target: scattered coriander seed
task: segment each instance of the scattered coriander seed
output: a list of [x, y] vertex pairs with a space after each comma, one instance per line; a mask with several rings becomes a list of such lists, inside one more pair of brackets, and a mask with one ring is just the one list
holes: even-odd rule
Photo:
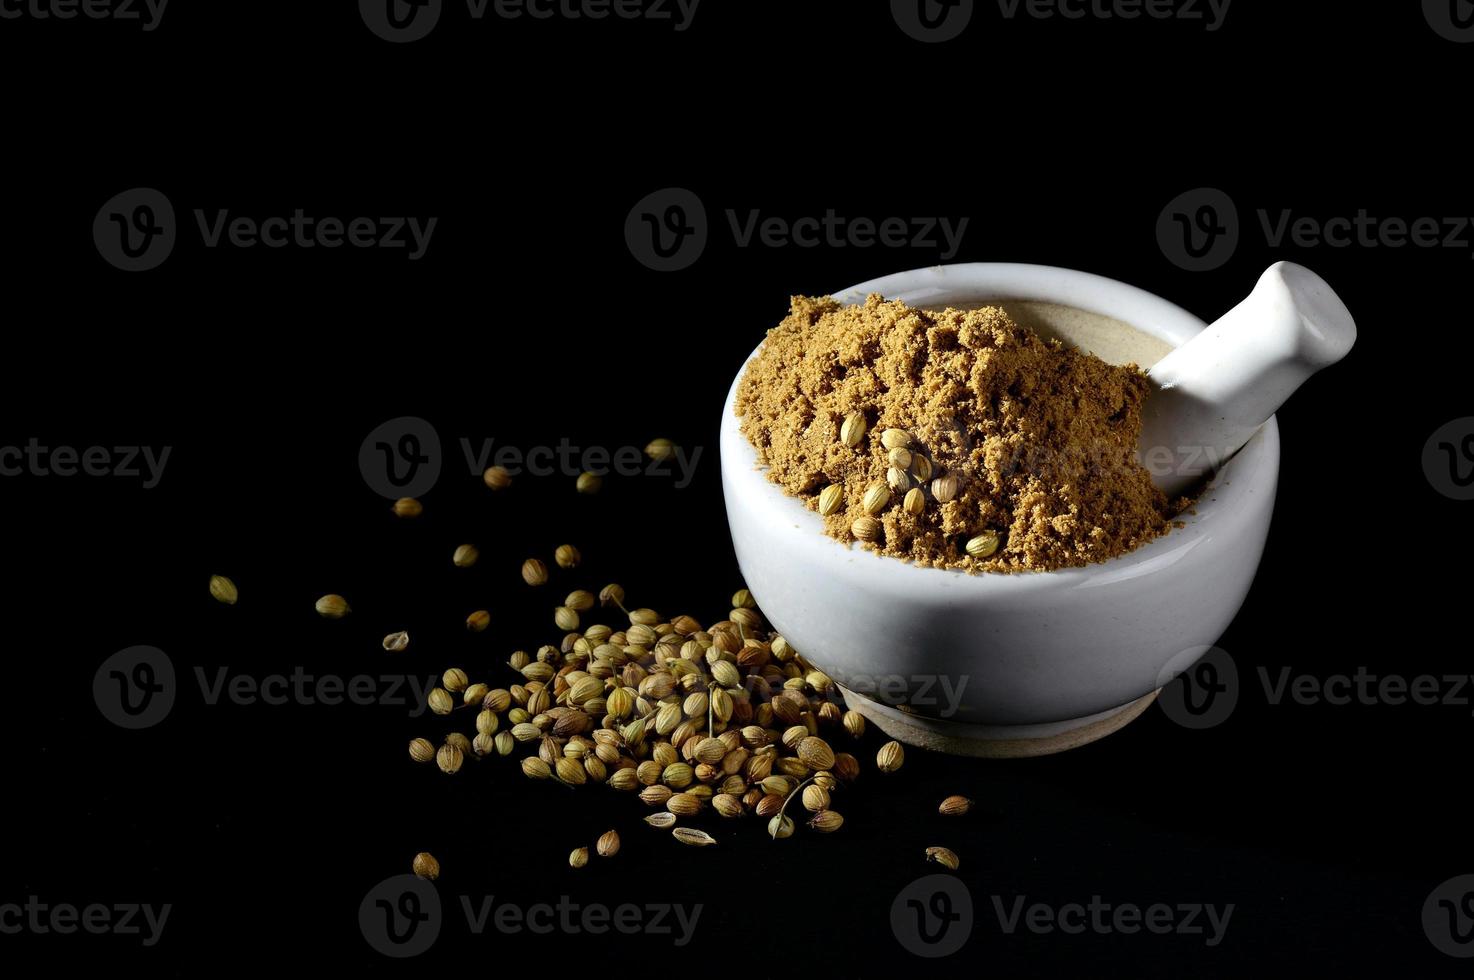
[[555, 560], [559, 567], [565, 569], [571, 569], [577, 567], [581, 561], [581, 554], [577, 548], [569, 544], [559, 545], [555, 552]]
[[494, 736], [499, 726], [499, 719], [495, 712], [484, 709], [477, 714], [476, 725], [479, 735]]
[[578, 612], [588, 611], [594, 608], [596, 600], [593, 594], [584, 590], [576, 590], [568, 595], [564, 604], [568, 607]]
[[628, 614], [632, 625], [639, 626], [653, 626], [658, 624], [662, 621], [660, 615], [652, 609], [642, 607], [632, 611]]
[[862, 498], [862, 506], [866, 514], [873, 516], [878, 514], [885, 509], [891, 498], [891, 489], [884, 481], [875, 481], [867, 487]]
[[474, 753], [478, 758], [487, 756], [493, 752], [495, 745], [493, 735], [485, 733], [478, 733], [472, 741], [472, 746]]
[[937, 863], [942, 865], [950, 870], [956, 871], [960, 863], [958, 856], [948, 848], [936, 846], [926, 848], [926, 861]]
[[540, 586], [548, 582], [548, 571], [544, 562], [535, 558], [529, 558], [524, 561], [521, 567], [521, 575], [527, 585], [534, 586]]
[[858, 761], [851, 753], [836, 753], [836, 759], [832, 772], [841, 779], [847, 781], [852, 781], [859, 776], [860, 770]]
[[441, 771], [447, 774], [454, 774], [461, 768], [464, 760], [464, 754], [459, 747], [448, 742], [439, 748], [436, 754], [436, 762]]
[[497, 733], [493, 741], [494, 747], [498, 755], [503, 756], [510, 755], [515, 748], [515, 740], [512, 734], [508, 731], [502, 731]]
[[602, 487], [603, 479], [600, 475], [587, 471], [579, 474], [576, 480], [576, 491], [581, 494], [590, 495], [597, 494]]
[[667, 812], [652, 814], [643, 818], [647, 824], [658, 829], [667, 829], [675, 826], [677, 818], [674, 814]]
[[427, 852], [420, 852], [414, 858], [412, 864], [412, 871], [418, 877], [428, 880], [436, 880], [440, 874], [440, 865], [437, 859]]
[[790, 837], [795, 829], [793, 820], [780, 812], [769, 821], [768, 828], [771, 839], [781, 839]]
[[890, 467], [898, 468], [902, 470], [907, 470], [911, 468], [913, 461], [913, 455], [910, 450], [900, 446], [889, 450], [887, 457]]
[[713, 809], [720, 815], [727, 818], [734, 818], [740, 816], [743, 811], [743, 806], [741, 801], [737, 796], [725, 793], [716, 795], [712, 801]]
[[894, 493], [903, 493], [910, 485], [910, 475], [906, 470], [890, 466], [887, 471], [886, 482]]
[[757, 604], [750, 591], [743, 587], [733, 594], [731, 604], [734, 609], [755, 609]]
[[428, 705], [433, 713], [440, 715], [450, 714], [454, 707], [454, 701], [449, 692], [439, 687], [431, 690], [427, 698]]
[[966, 541], [965, 549], [968, 554], [975, 558], [983, 559], [992, 556], [998, 549], [1000, 541], [999, 536], [996, 531], [988, 530]]
[[581, 868], [587, 865], [589, 858], [589, 849], [586, 847], [580, 847], [575, 849], [570, 853], [569, 860], [569, 866], [575, 869]]
[[822, 739], [815, 736], [810, 736], [801, 740], [796, 747], [796, 754], [803, 763], [813, 770], [828, 770], [834, 765], [835, 757], [829, 745]]
[[881, 439], [882, 446], [888, 450], [908, 447], [911, 443], [911, 436], [907, 431], [896, 428], [888, 428], [882, 432]]
[[818, 497], [818, 511], [821, 516], [828, 516], [839, 510], [843, 503], [844, 494], [842, 485], [837, 484], [827, 485]]
[[709, 834], [703, 831], [691, 828], [685, 828], [678, 827], [671, 832], [675, 839], [683, 844], [694, 846], [709, 846], [714, 845], [718, 842]]
[[801, 800], [805, 809], [816, 813], [826, 810], [830, 804], [829, 793], [816, 783], [807, 786], [802, 790]]
[[385, 636], [382, 642], [383, 650], [390, 652], [401, 652], [407, 648], [409, 644], [409, 634], [405, 631], [399, 631]]
[[844, 713], [842, 721], [843, 726], [849, 735], [855, 738], [859, 738], [863, 736], [866, 726], [865, 718], [858, 711], [851, 709]]
[[620, 839], [618, 833], [614, 830], [610, 830], [599, 837], [596, 846], [598, 856], [607, 858], [615, 856], [620, 848]]
[[461, 752], [463, 756], [470, 753], [472, 750], [471, 740], [465, 735], [459, 732], [452, 732], [446, 736], [446, 744], [452, 746]]
[[853, 448], [857, 447], [863, 438], [867, 429], [867, 423], [865, 417], [861, 412], [856, 411], [848, 414], [841, 425], [840, 432], [840, 440], [846, 447]]
[[893, 773], [901, 767], [904, 761], [904, 749], [898, 741], [892, 740], [884, 744], [877, 753], [877, 767], [884, 773]]
[[463, 693], [463, 703], [468, 705], [479, 704], [483, 701], [489, 692], [489, 686], [484, 683], [476, 683], [468, 686]]
[[952, 795], [943, 800], [939, 806], [939, 814], [946, 816], [965, 815], [973, 808], [973, 801], [966, 797], [958, 795]]
[[483, 474], [483, 480], [488, 487], [493, 490], [501, 490], [510, 486], [512, 482], [511, 474], [505, 467], [493, 466], [486, 469]]
[[913, 454], [911, 468], [913, 473], [918, 481], [924, 484], [931, 480], [932, 474], [932, 465], [929, 458], [919, 453]]
[[832, 810], [821, 810], [809, 822], [809, 826], [816, 831], [823, 833], [831, 833], [838, 830], [843, 824], [843, 816], [837, 812]]
[[230, 578], [219, 575], [211, 575], [209, 582], [209, 592], [212, 597], [223, 604], [234, 605], [238, 600], [238, 590], [235, 584]]
[[316, 601], [315, 607], [318, 614], [324, 618], [331, 619], [341, 619], [351, 611], [347, 602], [341, 595], [329, 594], [323, 596]]
[[954, 499], [959, 489], [959, 481], [956, 473], [947, 473], [933, 479], [931, 485], [932, 494], [939, 503], [947, 503]]
[[483, 632], [489, 626], [490, 620], [490, 615], [488, 611], [483, 609], [475, 611], [468, 616], [466, 620], [466, 625], [467, 629], [473, 632]]
[[864, 542], [875, 542], [880, 538], [883, 530], [881, 523], [872, 517], [864, 516], [855, 520], [851, 526], [851, 531], [855, 538]]
[[566, 631], [573, 631], [579, 628], [580, 619], [577, 611], [567, 606], [560, 606], [555, 608], [554, 623], [560, 629]]
[[437, 754], [434, 746], [429, 740], [422, 738], [414, 738], [409, 744], [409, 753], [412, 760], [418, 763], [427, 763], [433, 760]]
[[660, 461], [670, 459], [675, 455], [677, 448], [672, 440], [665, 438], [656, 438], [647, 444], [644, 451], [651, 460]]
[[453, 564], [457, 567], [465, 568], [475, 565], [480, 556], [479, 550], [475, 545], [467, 543], [458, 546], [453, 553]]
[[913, 516], [919, 516], [925, 511], [925, 494], [919, 487], [912, 487], [905, 495], [902, 506], [907, 513]]
[[464, 670], [457, 668], [450, 668], [445, 671], [442, 677], [442, 686], [451, 693], [457, 693], [465, 690], [468, 684], [468, 677]]
[[423, 505], [417, 499], [409, 497], [397, 499], [392, 506], [392, 510], [395, 516], [402, 518], [412, 518], [419, 517], [423, 512]]
[[612, 583], [600, 589], [599, 597], [601, 604], [607, 606], [611, 605], [618, 606], [622, 606], [625, 598], [625, 591], [622, 586]]
[[530, 778], [539, 780], [551, 778], [552, 773], [551, 767], [541, 759], [535, 756], [528, 756], [523, 759], [521, 763], [522, 772]]

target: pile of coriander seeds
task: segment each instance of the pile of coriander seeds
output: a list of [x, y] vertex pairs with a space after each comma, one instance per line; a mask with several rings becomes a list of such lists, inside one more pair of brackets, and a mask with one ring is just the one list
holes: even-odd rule
[[[438, 747], [425, 737], [410, 742], [410, 758], [456, 775], [470, 759], [519, 755], [521, 772], [531, 780], [555, 780], [576, 789], [598, 784], [635, 796], [649, 812], [644, 822], [691, 846], [712, 846], [717, 840], [692, 824], [707, 819], [762, 821], [770, 838], [789, 838], [802, 822], [815, 833], [839, 830], [845, 822], [832, 797], [861, 773], [858, 760], [830, 743], [863, 735], [865, 718], [836, 704], [834, 681], [806, 661], [782, 636], [769, 631], [748, 590], [734, 594], [728, 618], [705, 627], [688, 614], [667, 618], [648, 608], [627, 609], [624, 588], [611, 583], [597, 593], [575, 590], [553, 612], [554, 623], [564, 634], [559, 644], [513, 653], [507, 663], [521, 682], [495, 688], [451, 667], [428, 697], [431, 710], [442, 717], [474, 712], [474, 732], [451, 732]], [[883, 746], [876, 765], [886, 772], [899, 768], [904, 754], [898, 742]], [[626, 626], [581, 623], [597, 605]], [[545, 584], [539, 560], [529, 558], [523, 567], [528, 585]], [[608, 857], [618, 852], [617, 835], [611, 830], [596, 853]], [[588, 847], [577, 847], [568, 860], [575, 869], [588, 862]], [[571, 568], [576, 548], [560, 547], [558, 564]]]

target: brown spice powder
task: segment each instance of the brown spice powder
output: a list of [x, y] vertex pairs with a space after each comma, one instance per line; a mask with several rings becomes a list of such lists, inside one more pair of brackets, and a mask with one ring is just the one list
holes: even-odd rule
[[[1172, 517], [1187, 501], [1169, 503], [1134, 456], [1149, 382], [1135, 365], [1116, 366], [1019, 326], [1001, 309], [925, 311], [871, 294], [862, 306], [842, 306], [831, 298], [793, 297], [789, 314], [770, 334], [740, 383], [736, 403], [742, 431], [756, 448], [770, 479], [817, 511], [819, 494], [830, 484], [842, 487], [842, 503], [823, 520], [830, 536], [853, 542], [867, 489], [892, 481], [889, 501], [877, 515], [881, 534], [869, 547], [921, 565], [998, 572], [1054, 569], [1102, 561], [1125, 553], [1168, 531]], [[910, 433], [911, 466], [899, 473], [880, 437], [890, 427]], [[991, 556], [976, 559], [963, 550], [969, 538], [994, 531], [1003, 541]], [[841, 442], [841, 425], [852, 412], [862, 413], [868, 428], [854, 449]], [[955, 497], [939, 503], [933, 481], [949, 473], [958, 479]], [[922, 489], [925, 504], [916, 515], [902, 504], [910, 489]]]

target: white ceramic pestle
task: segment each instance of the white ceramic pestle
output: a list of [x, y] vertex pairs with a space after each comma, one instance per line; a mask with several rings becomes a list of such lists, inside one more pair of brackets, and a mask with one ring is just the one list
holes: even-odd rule
[[1188, 489], [1239, 450], [1311, 374], [1343, 358], [1355, 342], [1356, 328], [1348, 309], [1320, 276], [1292, 262], [1278, 262], [1267, 269], [1247, 298], [1154, 365], [1147, 374], [1156, 388], [1145, 403], [1140, 441], [1141, 461], [1170, 498]]

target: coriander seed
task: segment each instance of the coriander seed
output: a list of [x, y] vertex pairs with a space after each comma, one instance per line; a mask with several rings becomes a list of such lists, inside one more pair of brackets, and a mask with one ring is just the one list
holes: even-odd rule
[[932, 464], [929, 458], [921, 454], [917, 453], [913, 455], [911, 468], [913, 473], [918, 481], [924, 484], [931, 480], [932, 474]]
[[427, 763], [435, 759], [436, 751], [434, 746], [429, 740], [422, 738], [415, 738], [409, 742], [409, 754], [412, 760], [417, 763]]
[[391, 508], [396, 517], [405, 518], [412, 518], [419, 517], [423, 512], [423, 505], [417, 499], [409, 497], [397, 499]]
[[577, 567], [581, 561], [581, 554], [577, 548], [569, 544], [559, 545], [555, 552], [555, 560], [559, 567], [565, 569], [571, 569]]
[[646, 445], [644, 452], [651, 460], [659, 462], [670, 459], [675, 455], [677, 448], [672, 440], [665, 438], [657, 438], [652, 440]]
[[600, 589], [599, 597], [601, 604], [605, 606], [613, 605], [622, 607], [625, 597], [625, 591], [622, 586], [612, 583]]
[[878, 768], [884, 773], [893, 773], [901, 767], [904, 761], [904, 749], [898, 741], [893, 740], [884, 744], [878, 751], [876, 759]]
[[596, 494], [602, 489], [603, 478], [597, 474], [585, 471], [579, 474], [576, 479], [575, 488], [578, 493], [586, 495]]
[[867, 487], [862, 498], [862, 506], [866, 514], [873, 516], [884, 510], [891, 497], [891, 489], [885, 482], [875, 481]]
[[586, 847], [580, 847], [575, 849], [570, 853], [569, 860], [569, 866], [575, 869], [581, 868], [587, 865], [589, 858], [589, 849]]
[[548, 580], [548, 571], [546, 566], [540, 559], [530, 558], [524, 561], [521, 567], [521, 575], [527, 585], [536, 587], [545, 584]]
[[465, 690], [468, 684], [468, 677], [464, 670], [457, 668], [450, 668], [443, 673], [442, 684], [445, 689], [452, 693], [458, 693]]
[[926, 848], [926, 861], [937, 863], [954, 871], [958, 869], [960, 862], [958, 856], [952, 851], [946, 847], [935, 846]]
[[813, 830], [823, 833], [831, 833], [839, 829], [844, 822], [842, 815], [835, 811], [829, 810], [821, 810], [809, 821], [809, 825]]
[[673, 829], [672, 834], [678, 842], [692, 846], [709, 846], [714, 845], [718, 842], [706, 832], [692, 828], [678, 828]]
[[913, 462], [913, 454], [907, 449], [899, 446], [888, 451], [887, 457], [890, 467], [898, 468], [904, 471], [910, 469]]
[[984, 559], [993, 555], [998, 549], [1000, 542], [999, 536], [996, 531], [988, 530], [968, 540], [965, 546], [966, 553], [975, 558]]
[[832, 484], [827, 486], [821, 492], [818, 499], [818, 511], [821, 516], [828, 516], [839, 510], [843, 503], [844, 494], [842, 485]]
[[390, 652], [401, 652], [407, 648], [409, 644], [409, 634], [405, 631], [399, 631], [385, 636], [382, 642], [383, 650]]
[[439, 877], [441, 869], [438, 860], [432, 855], [427, 852], [419, 852], [412, 861], [412, 870], [415, 875], [420, 878], [433, 881]]
[[888, 428], [881, 434], [881, 442], [883, 447], [888, 450], [908, 447], [911, 443], [911, 436], [907, 431], [896, 428]]
[[903, 500], [902, 506], [905, 512], [913, 516], [919, 516], [925, 511], [925, 494], [918, 486], [908, 490]]
[[973, 801], [964, 796], [952, 795], [943, 800], [939, 806], [939, 814], [946, 816], [966, 815], [973, 808]]
[[447, 774], [454, 774], [463, 766], [464, 754], [459, 747], [448, 742], [439, 748], [436, 754], [436, 762], [441, 771]]
[[453, 563], [456, 567], [465, 568], [475, 565], [480, 555], [479, 550], [475, 545], [467, 543], [458, 546], [453, 553]]
[[781, 813], [776, 815], [769, 821], [768, 828], [771, 839], [781, 839], [790, 837], [794, 832], [794, 820]]
[[648, 824], [658, 829], [668, 829], [675, 826], [678, 817], [668, 811], [649, 815], [642, 819]]
[[865, 516], [855, 520], [851, 526], [851, 531], [855, 538], [863, 542], [875, 542], [882, 536], [882, 524], [873, 517]]
[[351, 611], [347, 602], [341, 595], [329, 594], [323, 596], [316, 601], [315, 607], [318, 614], [324, 618], [331, 619], [341, 619]]
[[863, 438], [867, 429], [867, 423], [865, 417], [861, 412], [856, 411], [848, 414], [841, 425], [840, 432], [840, 440], [847, 448], [854, 448], [858, 446]]
[[947, 503], [954, 499], [959, 489], [959, 481], [956, 473], [946, 473], [932, 480], [931, 486], [932, 494], [939, 503]]
[[817, 784], [812, 784], [802, 789], [801, 802], [805, 809], [816, 813], [826, 810], [830, 804], [829, 792]]
[[493, 490], [501, 490], [510, 486], [512, 482], [512, 476], [506, 468], [501, 466], [493, 466], [486, 469], [483, 474], [483, 480], [488, 487]]
[[209, 582], [209, 592], [212, 597], [223, 604], [234, 605], [238, 600], [238, 590], [234, 582], [227, 577], [219, 575], [211, 575]]
[[609, 830], [600, 837], [596, 844], [596, 849], [599, 856], [607, 858], [615, 856], [620, 848], [620, 839], [616, 830]]
[[554, 617], [554, 623], [560, 629], [566, 631], [578, 630], [580, 620], [577, 611], [567, 606], [560, 606], [555, 608]]
[[906, 470], [895, 467], [889, 467], [886, 474], [886, 481], [892, 491], [899, 493], [905, 492], [910, 485], [910, 475]]
[[593, 594], [584, 590], [577, 590], [570, 593], [564, 601], [566, 606], [578, 612], [588, 611], [594, 608], [596, 600]]
[[454, 701], [449, 692], [439, 687], [430, 690], [427, 700], [428, 706], [433, 713], [440, 715], [450, 714], [454, 707]]
[[850, 736], [858, 738], [863, 736], [866, 726], [865, 716], [852, 709], [845, 712], [842, 719], [843, 726]]

